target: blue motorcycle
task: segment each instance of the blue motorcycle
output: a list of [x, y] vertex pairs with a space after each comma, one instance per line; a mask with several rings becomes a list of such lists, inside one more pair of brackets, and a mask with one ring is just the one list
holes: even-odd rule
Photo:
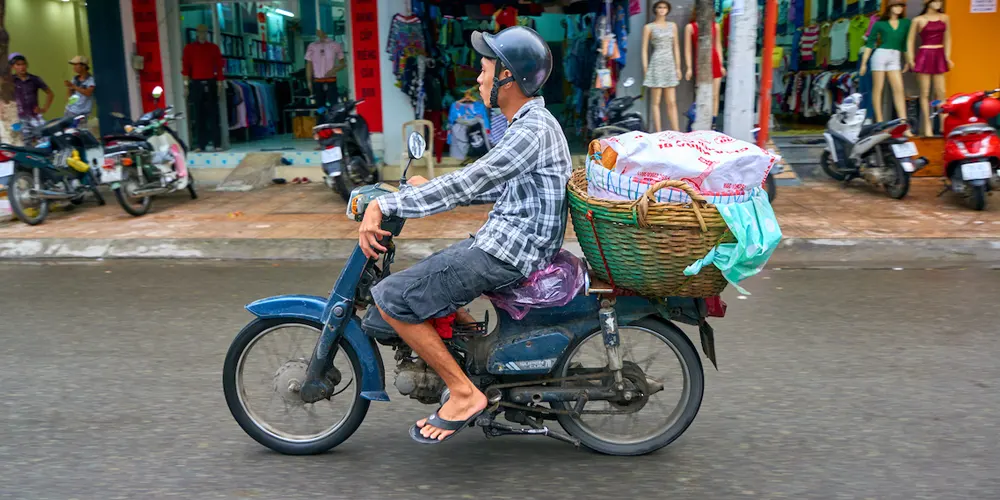
[[[699, 325], [704, 353], [714, 363], [714, 335], [705, 318], [723, 315], [704, 299], [672, 298], [662, 300], [639, 297], [590, 279], [583, 292], [564, 307], [533, 309], [519, 322], [499, 309], [493, 329], [485, 322], [457, 325], [445, 344], [468, 376], [488, 398], [489, 408], [473, 422], [489, 437], [508, 435], [545, 436], [610, 455], [641, 455], [660, 449], [677, 439], [695, 419], [705, 390], [702, 363], [693, 342], [674, 322]], [[395, 386], [401, 394], [427, 404], [443, 404], [449, 397], [443, 380], [401, 340], [373, 306], [370, 289], [390, 272], [395, 249], [391, 238], [400, 235], [406, 220], [388, 216], [381, 227], [393, 234], [381, 243], [388, 249], [379, 259], [370, 259], [356, 246], [329, 296], [285, 295], [258, 300], [245, 307], [256, 317], [235, 337], [225, 358], [222, 383], [228, 407], [241, 428], [259, 443], [282, 454], [299, 455], [322, 453], [344, 442], [360, 427], [372, 401], [388, 401], [380, 344], [395, 350]], [[360, 222], [369, 202], [381, 195], [396, 191], [396, 187], [382, 183], [355, 189], [348, 204], [348, 217]], [[410, 160], [421, 158], [427, 143], [416, 132], [407, 140]], [[565, 433], [545, 425], [554, 419]], [[406, 439], [406, 429], [399, 429], [400, 440]], [[400, 186], [405, 189], [407, 163]]]

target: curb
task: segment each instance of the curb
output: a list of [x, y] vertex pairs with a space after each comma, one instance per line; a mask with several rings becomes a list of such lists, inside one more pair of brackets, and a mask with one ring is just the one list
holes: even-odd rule
[[[0, 239], [0, 261], [32, 260], [119, 259], [255, 260], [325, 261], [344, 259], [354, 250], [357, 241], [346, 239], [85, 239], [64, 238], [60, 239]], [[971, 266], [1000, 268], [1000, 239], [825, 239], [785, 238], [771, 259], [767, 267], [834, 268], [894, 268], [903, 266], [933, 268]], [[397, 243], [397, 258], [401, 260], [421, 259], [458, 241], [454, 239], [431, 239], [411, 240], [399, 239]], [[568, 241], [563, 247], [576, 255], [583, 255], [577, 241]]]

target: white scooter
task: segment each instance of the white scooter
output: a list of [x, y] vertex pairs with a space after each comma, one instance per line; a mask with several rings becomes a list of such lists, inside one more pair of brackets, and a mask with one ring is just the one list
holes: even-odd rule
[[867, 111], [861, 106], [862, 96], [856, 93], [849, 96], [837, 107], [837, 111], [829, 120], [824, 134], [827, 146], [821, 158], [821, 167], [831, 177], [846, 184], [856, 178], [861, 178], [872, 185], [884, 188], [890, 197], [898, 199], [905, 197], [909, 189], [911, 175], [927, 165], [928, 160], [922, 157], [916, 158], [918, 153], [916, 145], [904, 137], [909, 127], [905, 120], [899, 119], [866, 125]]

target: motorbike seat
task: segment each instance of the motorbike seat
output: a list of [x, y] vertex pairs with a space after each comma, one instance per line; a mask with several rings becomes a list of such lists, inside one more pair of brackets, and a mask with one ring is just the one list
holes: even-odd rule
[[863, 126], [860, 132], [860, 136], [865, 136], [870, 135], [878, 129], [880, 124], [876, 123], [874, 124], [863, 125]]
[[377, 307], [373, 305], [369, 307], [367, 312], [362, 320], [362, 330], [372, 337], [385, 339], [393, 337], [397, 335], [393, 328], [383, 319]]
[[38, 134], [44, 137], [48, 137], [68, 128], [72, 125], [74, 119], [67, 117], [63, 117], [61, 118], [55, 119], [48, 122], [37, 130]]
[[36, 148], [24, 146], [16, 146], [8, 144], [0, 144], [0, 149], [6, 150], [19, 153], [33, 154], [42, 156], [46, 156], [52, 153], [51, 149], [40, 148]]
[[104, 151], [105, 155], [111, 155], [140, 150], [147, 150], [151, 151], [152, 149], [147, 143], [135, 141], [137, 142], [120, 142], [105, 148]]

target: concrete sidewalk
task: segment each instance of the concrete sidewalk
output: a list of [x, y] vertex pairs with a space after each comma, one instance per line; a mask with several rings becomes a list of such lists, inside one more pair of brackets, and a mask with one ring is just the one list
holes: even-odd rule
[[[184, 193], [156, 199], [151, 213], [139, 219], [126, 215], [110, 196], [108, 206], [96, 207], [89, 203], [72, 211], [53, 213], [42, 226], [31, 227], [16, 221], [0, 223], [0, 259], [65, 258], [309, 259], [314, 260], [344, 258], [355, 244], [357, 224], [345, 218], [345, 204], [321, 183], [281, 185], [246, 193], [216, 192], [203, 189], [200, 200], [190, 200]], [[909, 196], [899, 202], [859, 183], [845, 190], [837, 182], [807, 183], [797, 187], [780, 187], [775, 206], [785, 238], [771, 265], [815, 265], [888, 266], [905, 263], [931, 266], [1000, 263], [1000, 198], [992, 197], [992, 206], [985, 212], [968, 211], [949, 195], [936, 197], [941, 188], [940, 179], [915, 179]], [[419, 258], [476, 231], [486, 220], [489, 206], [476, 206], [410, 222], [397, 242], [401, 258]], [[578, 249], [572, 228], [567, 232], [567, 248]]]

